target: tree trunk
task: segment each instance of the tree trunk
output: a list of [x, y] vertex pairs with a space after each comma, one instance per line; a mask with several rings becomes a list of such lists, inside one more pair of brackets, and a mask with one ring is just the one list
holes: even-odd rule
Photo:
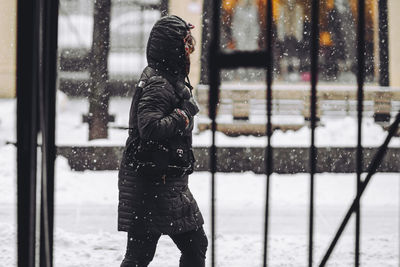
[[89, 140], [104, 138], [108, 138], [107, 125], [109, 121], [108, 106], [109, 102], [108, 81], [108, 69], [107, 60], [109, 52], [110, 42], [110, 24], [111, 0], [94, 0], [94, 7], [93, 32], [93, 40], [91, 52], [90, 69], [90, 75], [91, 83], [89, 95], [89, 113], [87, 117], [87, 121], [89, 124]]

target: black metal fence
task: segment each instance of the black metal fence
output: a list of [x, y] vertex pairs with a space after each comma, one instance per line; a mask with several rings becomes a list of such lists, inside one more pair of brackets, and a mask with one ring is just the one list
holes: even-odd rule
[[[59, 0], [45, 0], [32, 1], [27, 0], [17, 0], [17, 73], [16, 77], [17, 95], [17, 210], [18, 266], [36, 266], [38, 262], [40, 266], [53, 266], [54, 190], [54, 163], [56, 155], [55, 138], [55, 112], [58, 64], [57, 59], [59, 11]], [[148, 5], [144, 2], [127, 1], [131, 4], [142, 4], [141, 11], [147, 8], [157, 8], [164, 15], [168, 7], [166, 0], [162, 0], [156, 5]], [[36, 236], [36, 221], [40, 222], [40, 234]], [[68, 69], [68, 65], [76, 64], [67, 60], [66, 65], [61, 67]], [[37, 239], [40, 246], [40, 252], [36, 252]], [[37, 188], [41, 188], [40, 196], [36, 196]], [[80, 68], [87, 68], [87, 66], [76, 66]], [[42, 149], [38, 155], [38, 146]], [[40, 212], [36, 209], [40, 204]], [[35, 256], [39, 254], [39, 260]], [[41, 159], [36, 158], [39, 154]], [[39, 178], [36, 173], [40, 173]]]
[[[40, 266], [52, 266], [53, 259], [54, 177], [54, 162], [56, 153], [55, 142], [55, 109], [57, 56], [58, 1], [47, 1], [43, 0], [33, 1], [19, 0], [17, 14], [17, 135], [17, 158], [18, 208], [17, 217], [18, 225], [17, 229], [18, 241], [18, 266], [35, 266], [36, 224], [36, 216], [40, 216], [40, 246], [39, 261]], [[39, 131], [41, 135], [41, 172], [40, 179], [37, 179], [37, 144]], [[40, 204], [40, 214], [37, 214], [36, 189], [37, 180], [41, 183]]]
[[[42, 133], [41, 160], [42, 165], [40, 179], [42, 191], [40, 197], [40, 266], [53, 266], [53, 215], [54, 193], [54, 162], [56, 151], [54, 139], [55, 127], [55, 94], [56, 82], [58, 1], [42, 0], [37, 1], [25, 0], [18, 0], [17, 99], [17, 111], [18, 211], [18, 266], [35, 266], [35, 250], [36, 206], [37, 160], [36, 155], [38, 131]], [[267, 141], [264, 158], [265, 172], [267, 181], [266, 186], [263, 266], [268, 266], [268, 254], [270, 191], [270, 181], [273, 170], [273, 148], [271, 144], [271, 134], [273, 65], [272, 0], [267, 0], [267, 25], [266, 29], [267, 43], [265, 50], [243, 52], [225, 53], [220, 50], [219, 40], [220, 22], [219, 23], [221, 0], [214, 0], [212, 4], [211, 36], [209, 51], [209, 78], [210, 84], [209, 107], [209, 116], [212, 121], [212, 144], [210, 148], [211, 194], [211, 266], [217, 266], [216, 239], [216, 216], [215, 199], [216, 191], [215, 174], [218, 169], [217, 147], [215, 141], [217, 104], [221, 70], [242, 67], [264, 68], [266, 72], [267, 90], [266, 98], [267, 108], [267, 121], [266, 125]], [[358, 31], [357, 35], [358, 55], [358, 135], [357, 156], [355, 173], [357, 178], [357, 194], [329, 247], [318, 266], [324, 266], [352, 215], [355, 213], [356, 221], [354, 265], [360, 266], [360, 199], [372, 176], [377, 170], [387, 150], [388, 143], [394, 135], [400, 122], [400, 112], [396, 117], [388, 132], [388, 136], [376, 154], [368, 168], [366, 177], [362, 182], [361, 177], [363, 170], [363, 149], [361, 143], [362, 127], [364, 72], [365, 67], [364, 50], [364, 0], [358, 0]], [[317, 170], [317, 150], [315, 146], [316, 108], [317, 99], [316, 94], [318, 78], [319, 0], [312, 0], [311, 67], [311, 112], [310, 116], [311, 136], [311, 144], [309, 148], [309, 162], [310, 184], [309, 207], [308, 266], [313, 266], [315, 261], [313, 257], [314, 243], [314, 176]], [[383, 16], [388, 13], [383, 11]], [[385, 0], [379, 1], [384, 4]]]
[[[267, 136], [267, 144], [265, 158], [266, 189], [263, 266], [268, 266], [268, 253], [270, 190], [270, 184], [273, 162], [271, 140], [272, 131], [271, 126], [273, 63], [273, 48], [272, 20], [273, 0], [267, 0], [266, 16], [267, 20], [266, 34], [267, 38], [266, 50], [260, 51], [237, 51], [229, 54], [220, 50], [220, 20], [221, 0], [216, 0], [212, 2], [211, 38], [208, 51], [209, 55], [208, 63], [210, 89], [209, 94], [209, 116], [211, 120], [212, 142], [210, 149], [210, 167], [212, 176], [211, 191], [211, 266], [217, 266], [215, 241], [216, 231], [216, 219], [215, 196], [216, 191], [215, 174], [217, 170], [217, 150], [215, 142], [216, 122], [217, 107], [219, 94], [220, 76], [221, 70], [243, 67], [264, 68], [266, 72], [267, 93], [266, 98], [267, 108], [266, 112], [267, 116], [266, 130]], [[324, 266], [328, 260], [331, 253], [353, 213], [355, 213], [356, 219], [354, 265], [360, 266], [360, 198], [386, 152], [388, 144], [398, 128], [400, 117], [399, 113], [389, 130], [388, 137], [375, 156], [368, 169], [368, 174], [365, 180], [361, 180], [363, 160], [363, 151], [361, 142], [362, 132], [363, 94], [365, 75], [365, 41], [364, 37], [365, 25], [365, 0], [358, 0], [357, 33], [357, 83], [358, 87], [357, 102], [358, 133], [357, 138], [357, 156], [355, 173], [357, 178], [357, 194], [329, 248], [318, 266]], [[310, 119], [311, 137], [311, 144], [309, 148], [310, 181], [309, 210], [308, 253], [308, 266], [313, 266], [315, 261], [313, 256], [314, 244], [314, 201], [315, 195], [314, 184], [317, 162], [317, 151], [315, 145], [316, 112], [318, 73], [319, 39], [319, 12], [320, 0], [311, 0], [311, 47], [310, 51], [311, 67]], [[383, 11], [379, 15], [387, 17], [387, 12]], [[381, 8], [385, 7], [384, 1], [380, 1]], [[386, 19], [382, 17], [381, 22], [386, 23]], [[386, 28], [387, 25], [380, 25]], [[382, 60], [386, 62], [388, 58]]]

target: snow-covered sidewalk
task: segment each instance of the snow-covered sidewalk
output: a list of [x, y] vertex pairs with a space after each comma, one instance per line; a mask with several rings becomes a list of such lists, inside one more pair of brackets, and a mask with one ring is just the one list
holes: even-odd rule
[[[117, 171], [96, 171], [75, 172], [71, 171], [65, 158], [58, 157], [56, 163], [55, 266], [68, 267], [102, 267], [119, 266], [125, 250], [126, 235], [116, 231], [117, 201]], [[248, 173], [220, 174], [216, 175], [217, 191], [217, 267], [261, 266], [262, 253], [265, 194], [265, 176]], [[309, 174], [273, 175], [271, 179], [271, 219], [269, 260], [271, 266], [306, 266], [307, 260]], [[399, 200], [400, 174], [376, 174], [362, 199], [362, 266], [398, 266], [399, 252]], [[15, 100], [0, 100], [0, 259], [0, 266], [15, 266], [16, 254], [16, 173], [15, 166], [16, 148], [4, 142], [15, 140]], [[318, 174], [316, 178], [315, 259], [319, 261], [337, 228], [355, 193], [355, 174]], [[57, 144], [120, 145], [125, 141], [126, 132], [118, 130], [110, 130], [110, 140], [87, 142], [87, 125], [81, 123], [81, 114], [87, 112], [87, 105], [84, 100], [60, 100], [58, 105]], [[355, 144], [356, 131], [355, 120], [351, 118], [335, 119], [324, 118], [325, 126], [317, 130], [318, 145], [349, 146]], [[190, 187], [197, 200], [206, 220], [205, 229], [210, 236], [210, 174], [199, 172], [190, 176]], [[354, 246], [354, 220], [352, 220], [329, 262], [329, 266], [352, 266]], [[154, 262], [150, 266], [174, 267], [178, 265], [179, 251], [167, 236], [160, 239]], [[308, 145], [309, 129], [304, 128], [297, 132], [274, 132], [274, 145]], [[378, 146], [385, 136], [385, 132], [370, 120], [365, 121], [364, 145]], [[230, 138], [218, 134], [219, 145], [263, 145], [265, 138], [248, 137]], [[125, 99], [113, 99], [109, 110], [117, 115], [117, 125], [126, 123], [129, 101]], [[209, 145], [209, 132], [195, 136], [196, 145]], [[391, 145], [397, 147], [400, 143], [396, 140]]]
[[[65, 159], [57, 158], [56, 205], [55, 260], [56, 266], [117, 266], [121, 260], [125, 249], [125, 234], [116, 232], [117, 186], [117, 171], [105, 172], [71, 172]], [[217, 244], [218, 266], [261, 266], [265, 187], [265, 176], [249, 173], [217, 175]], [[308, 190], [309, 177], [305, 174], [289, 176], [285, 175], [272, 175], [270, 258], [271, 266], [305, 266], [307, 258]], [[363, 200], [362, 250], [363, 266], [395, 266], [398, 258], [398, 202], [399, 174], [380, 174], [375, 177]], [[316, 258], [319, 259], [326, 248], [354, 194], [354, 175], [342, 175], [322, 174], [317, 176], [316, 183], [317, 196], [316, 201]], [[9, 165], [2, 165], [2, 184], [0, 191], [0, 205], [2, 214], [0, 239], [1, 262], [12, 267], [15, 260], [15, 248], [6, 244], [15, 244], [15, 176], [3, 172], [12, 164], [11, 160]], [[210, 173], [196, 173], [191, 176], [190, 186], [206, 219], [206, 232], [210, 234]], [[353, 244], [353, 223], [351, 223], [331, 260], [332, 266], [352, 266]], [[176, 266], [179, 252], [168, 238], [164, 237], [160, 241], [155, 259], [151, 266]], [[16, 150], [9, 146], [0, 148], [1, 153], [13, 154]]]

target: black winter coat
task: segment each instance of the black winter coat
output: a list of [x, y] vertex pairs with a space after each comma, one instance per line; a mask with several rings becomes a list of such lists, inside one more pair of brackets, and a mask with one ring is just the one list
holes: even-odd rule
[[[175, 109], [181, 107], [186, 96], [184, 82], [184, 66], [179, 67], [179, 56], [176, 62], [164, 62], [160, 56], [159, 51], [153, 51], [159, 47], [153, 42], [167, 42], [170, 47], [171, 38], [179, 39], [169, 32], [170, 36], [164, 36], [166, 22], [173, 21], [175, 27], [180, 26], [184, 35], [185, 22], [174, 16], [169, 16], [156, 23], [150, 35], [148, 46], [147, 55], [149, 66], [145, 68], [133, 97], [130, 113], [129, 128], [129, 133], [120, 167], [118, 184], [119, 192], [118, 221], [118, 230], [136, 233], [148, 233], [175, 234], [194, 230], [200, 227], [204, 222], [196, 202], [188, 187], [188, 174], [192, 173], [194, 161], [191, 143], [192, 139], [191, 132], [193, 127], [186, 127], [186, 121]], [[176, 47], [180, 49], [180, 43], [176, 41]]]

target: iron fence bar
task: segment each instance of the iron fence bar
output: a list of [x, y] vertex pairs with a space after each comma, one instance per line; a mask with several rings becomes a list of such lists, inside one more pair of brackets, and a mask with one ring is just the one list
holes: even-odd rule
[[41, 38], [42, 43], [40, 48], [42, 64], [38, 67], [39, 71], [39, 80], [42, 79], [39, 89], [39, 101], [40, 121], [42, 136], [42, 181], [41, 196], [40, 255], [40, 266], [44, 266], [48, 267], [53, 266], [53, 246], [54, 224], [54, 163], [56, 155], [55, 138], [55, 116], [57, 63], [57, 51], [58, 11], [59, 1], [44, 0], [41, 18], [41, 27], [42, 31]]
[[[388, 7], [387, 0], [378, 0], [378, 19], [379, 27], [378, 25], [379, 37], [378, 47], [379, 51], [379, 65], [378, 69], [379, 77], [378, 76], [380, 86], [385, 87], [390, 85], [389, 68], [389, 46], [388, 23]], [[375, 122], [390, 122], [390, 116], [391, 118], [390, 112], [387, 111], [383, 113], [375, 110], [374, 117]]]
[[212, 24], [212, 28], [210, 44], [209, 59], [209, 76], [210, 80], [209, 101], [209, 117], [211, 120], [212, 140], [212, 144], [210, 148], [210, 157], [211, 179], [211, 266], [216, 267], [215, 248], [215, 235], [216, 231], [215, 208], [215, 175], [217, 168], [217, 160], [215, 140], [216, 124], [216, 114], [218, 99], [218, 95], [220, 80], [220, 68], [219, 68], [216, 55], [220, 49], [220, 35], [219, 28], [220, 12], [221, 0], [213, 0]]
[[390, 82], [389, 75], [389, 60], [388, 25], [388, 9], [387, 0], [378, 0], [379, 26], [379, 82], [380, 86], [389, 86]]
[[318, 79], [318, 63], [319, 41], [319, 0], [312, 0], [311, 19], [312, 23], [311, 28], [311, 70], [311, 90], [310, 103], [311, 119], [310, 123], [311, 133], [310, 156], [310, 189], [309, 218], [309, 227], [308, 266], [311, 267], [313, 264], [313, 246], [314, 224], [314, 175], [316, 172], [316, 155], [315, 139], [316, 117], [317, 93], [316, 91]]
[[209, 84], [209, 64], [210, 64], [209, 60], [210, 42], [209, 40], [212, 28], [211, 28], [213, 9], [212, 0], [203, 0], [203, 5], [202, 12], [203, 10], [202, 19], [202, 25], [201, 48], [201, 56], [200, 65], [201, 67], [199, 84]]
[[388, 134], [384, 142], [380, 147], [370, 164], [367, 171], [367, 175], [365, 179], [360, 185], [360, 190], [358, 190], [357, 194], [346, 214], [335, 236], [330, 245], [319, 266], [325, 266], [334, 248], [345, 228], [352, 214], [356, 209], [362, 195], [371, 179], [372, 176], [376, 173], [377, 169], [381, 163], [387, 151], [388, 145], [392, 138], [396, 134], [400, 121], [400, 110], [396, 116], [395, 120], [392, 124], [389, 129]]
[[265, 51], [236, 51], [227, 53], [221, 52], [217, 54], [217, 63], [221, 69], [230, 69], [240, 67], [268, 68], [266, 58]]
[[17, 71], [16, 75], [17, 99], [17, 225], [17, 263], [19, 267], [35, 267], [35, 262], [36, 198], [36, 172], [37, 122], [37, 53], [34, 52], [37, 50], [37, 2], [28, 0], [18, 0], [17, 7]]
[[272, 117], [272, 94], [273, 68], [272, 31], [272, 22], [273, 24], [272, 15], [272, 0], [268, 0], [266, 13], [267, 22], [266, 35], [267, 39], [266, 46], [267, 44], [265, 56], [259, 58], [264, 59], [266, 56], [266, 80], [267, 84], [266, 101], [267, 124], [266, 126], [267, 142], [267, 146], [265, 155], [264, 160], [266, 175], [266, 194], [265, 207], [264, 236], [263, 259], [263, 267], [266, 267], [268, 264], [268, 243], [269, 223], [270, 191], [270, 181], [273, 168], [272, 165], [273, 164], [271, 140], [272, 132], [271, 115]]
[[39, 218], [39, 266], [49, 266], [50, 264], [49, 250], [48, 223], [47, 202], [46, 191], [47, 184], [45, 180], [47, 179], [47, 164], [46, 160], [47, 156], [47, 144], [46, 117], [44, 109], [45, 104], [44, 101], [45, 96], [44, 89], [44, 73], [43, 68], [44, 60], [44, 45], [45, 39], [44, 28], [45, 0], [37, 1], [39, 6], [38, 13], [39, 20], [38, 43], [37, 51], [35, 51], [38, 55], [37, 69], [38, 69], [38, 111], [38, 118], [39, 124], [38, 131], [41, 132], [41, 153], [40, 184], [41, 182], [40, 191], [40, 214], [36, 214]]
[[[357, 128], [357, 151], [356, 158], [357, 162], [356, 167], [356, 172], [357, 196], [359, 193], [361, 185], [362, 165], [363, 160], [362, 141], [362, 126], [363, 104], [364, 69], [365, 59], [364, 53], [365, 49], [364, 29], [365, 27], [365, 0], [358, 0], [358, 12], [357, 35], [357, 61], [358, 65], [357, 78], [357, 121], [358, 119]], [[358, 200], [355, 209], [356, 216], [355, 225], [355, 266], [358, 267], [360, 263], [360, 237], [361, 217], [361, 213], [360, 204]]]

